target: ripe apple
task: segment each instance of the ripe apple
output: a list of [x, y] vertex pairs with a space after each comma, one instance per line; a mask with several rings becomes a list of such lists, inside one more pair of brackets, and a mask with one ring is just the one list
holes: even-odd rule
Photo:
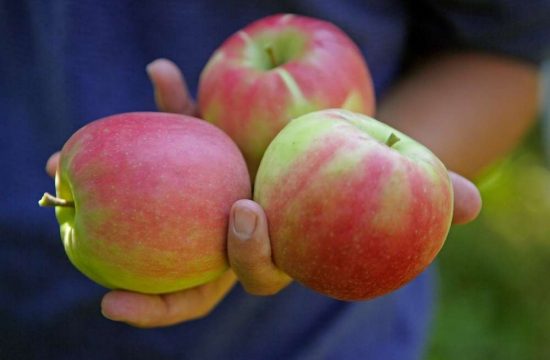
[[277, 266], [299, 282], [322, 293], [341, 300], [358, 300], [372, 298], [395, 290], [418, 275], [429, 265], [443, 245], [450, 227], [453, 208], [453, 193], [447, 170], [438, 158], [426, 148], [407, 136], [376, 120], [363, 115], [339, 109], [330, 109], [311, 113], [291, 121], [276, 137], [266, 150], [256, 177], [254, 198], [264, 209], [267, 216], [274, 260]]
[[375, 110], [374, 92], [369, 70], [357, 46], [342, 30], [327, 21], [289, 14], [277, 14], [258, 20], [228, 38], [212, 56], [201, 73], [198, 94], [199, 110], [203, 118], [224, 130], [239, 146], [248, 164], [250, 175], [254, 177], [265, 149], [278, 132], [292, 119], [312, 111], [329, 108], [343, 108], [371, 115]]
[[72, 135], [62, 148], [59, 167], [56, 176], [56, 197], [46, 194], [40, 203], [44, 206], [55, 206], [64, 246], [69, 259], [83, 273], [96, 282], [106, 287], [149, 293], [166, 293], [198, 285], [214, 279], [227, 269], [225, 245], [229, 210], [236, 200], [250, 197], [250, 180], [243, 157], [234, 142], [220, 130], [208, 123], [188, 116], [150, 112], [152, 113], [125, 113], [97, 120], [85, 126]]

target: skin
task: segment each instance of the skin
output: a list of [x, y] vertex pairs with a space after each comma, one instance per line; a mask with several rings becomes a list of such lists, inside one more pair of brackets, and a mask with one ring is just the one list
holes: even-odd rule
[[424, 63], [419, 64], [382, 99], [376, 118], [405, 133], [427, 146], [443, 161], [448, 168], [471, 179], [477, 178], [487, 166], [500, 159], [516, 147], [537, 119], [539, 99], [539, 70], [531, 64], [510, 58], [480, 53], [452, 53], [438, 55]]
[[[265, 214], [259, 205], [249, 200], [239, 200], [233, 205], [230, 215], [228, 231], [228, 253], [231, 269], [215, 281], [198, 287], [171, 294], [157, 295], [147, 295], [123, 291], [110, 291], [104, 297], [101, 303], [101, 310], [105, 317], [138, 327], [149, 328], [167, 326], [203, 317], [210, 313], [235, 284], [238, 280], [247, 292], [254, 295], [266, 295], [275, 294], [290, 283], [291, 279], [273, 264]], [[175, 64], [165, 59], [157, 59], [147, 67], [147, 72], [152, 82], [159, 111], [195, 113], [195, 106], [189, 95], [183, 76]], [[453, 223], [466, 223], [476, 218], [481, 206], [481, 199], [474, 184], [457, 174], [450, 172], [455, 195], [455, 203]], [[57, 152], [47, 161], [46, 170], [52, 177], [55, 173], [59, 156]]]

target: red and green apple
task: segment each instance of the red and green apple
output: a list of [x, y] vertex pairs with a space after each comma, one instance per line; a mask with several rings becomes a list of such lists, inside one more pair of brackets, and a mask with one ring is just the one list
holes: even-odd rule
[[374, 92], [371, 77], [363, 56], [357, 46], [341, 29], [326, 21], [290, 14], [277, 14], [256, 21], [231, 36], [215, 51], [200, 75], [198, 102], [201, 117], [224, 130], [237, 144], [243, 153], [253, 179], [265, 149], [278, 132], [292, 119], [312, 111], [329, 108], [341, 108], [372, 115], [375, 108]]
[[62, 148], [56, 179], [56, 196], [46, 194], [40, 204], [44, 206], [55, 206], [63, 243], [70, 261], [83, 273], [96, 282], [106, 287], [148, 293], [167, 293], [203, 284], [219, 276], [228, 268], [225, 246], [229, 210], [236, 200], [250, 197], [250, 179], [242, 154], [232, 140], [215, 126], [188, 116], [150, 112], [119, 114], [95, 121], [85, 126], [72, 135]]
[[275, 264], [298, 282], [329, 296], [344, 300], [363, 300], [385, 294], [398, 288], [419, 275], [432, 261], [443, 245], [450, 227], [453, 210], [453, 193], [447, 170], [440, 160], [427, 148], [404, 134], [370, 117], [340, 109], [331, 109], [311, 113], [293, 120], [277, 135], [265, 152], [255, 181], [254, 198], [264, 209], [268, 218], [269, 230]]

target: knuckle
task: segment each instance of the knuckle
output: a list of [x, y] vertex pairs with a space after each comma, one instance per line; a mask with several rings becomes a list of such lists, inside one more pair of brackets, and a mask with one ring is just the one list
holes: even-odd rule
[[271, 260], [266, 258], [263, 256], [257, 256], [253, 258], [237, 257], [230, 259], [231, 266], [237, 274], [261, 274], [266, 264], [270, 264]]
[[261, 296], [269, 296], [274, 295], [281, 291], [283, 289], [279, 287], [270, 286], [272, 287], [265, 287], [249, 290], [251, 291], [246, 291], [254, 295]]
[[274, 295], [278, 293], [286, 287], [291, 281], [285, 278], [286, 279], [269, 280], [265, 280], [260, 282], [248, 283], [242, 283], [243, 286], [246, 292], [253, 295], [262, 296], [269, 296]]

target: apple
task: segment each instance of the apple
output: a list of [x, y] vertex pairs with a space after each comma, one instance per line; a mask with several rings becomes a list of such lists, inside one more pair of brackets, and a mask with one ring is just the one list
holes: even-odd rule
[[278, 267], [300, 283], [326, 295], [343, 300], [365, 300], [391, 292], [419, 275], [432, 261], [443, 245], [450, 227], [453, 209], [453, 193], [447, 170], [440, 160], [424, 146], [400, 132], [370, 117], [340, 109], [330, 109], [311, 113], [293, 120], [280, 132], [266, 150], [255, 181], [254, 198], [266, 211], [274, 261]]
[[213, 54], [200, 75], [198, 94], [198, 104], [201, 117], [224, 130], [237, 144], [243, 153], [253, 179], [265, 149], [278, 132], [292, 119], [312, 111], [330, 108], [341, 108], [372, 115], [375, 109], [374, 93], [371, 76], [361, 52], [355, 44], [341, 29], [326, 21], [290, 14], [277, 14], [256, 21], [229, 37]]
[[250, 197], [250, 182], [246, 164], [238, 148], [228, 136], [211, 124], [188, 116], [151, 112], [119, 114], [91, 122], [72, 135], [62, 148], [56, 179], [56, 196], [46, 194], [40, 202], [41, 206], [55, 206], [64, 246], [70, 261], [83, 273], [96, 282], [108, 288], [123, 289], [145, 293], [167, 293], [203, 284], [221, 275], [228, 267], [225, 247], [229, 210], [236, 200]]

